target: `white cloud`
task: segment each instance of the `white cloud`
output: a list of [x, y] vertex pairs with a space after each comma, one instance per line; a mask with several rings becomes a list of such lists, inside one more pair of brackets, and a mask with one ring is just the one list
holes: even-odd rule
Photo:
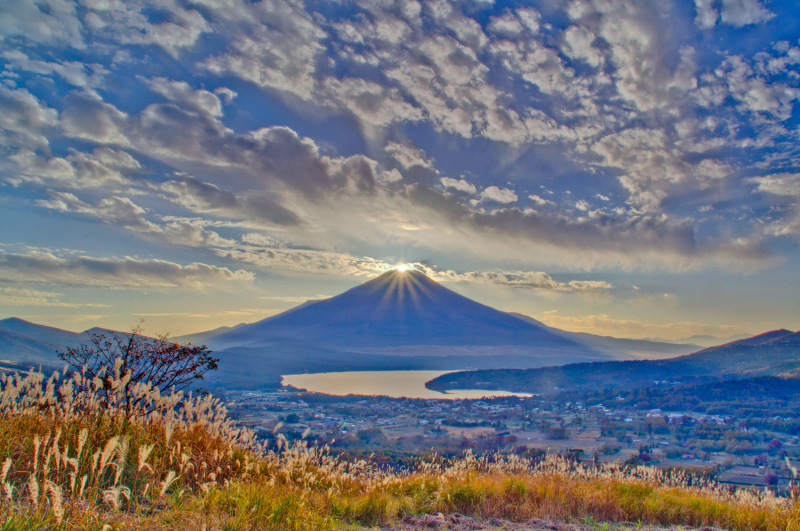
[[47, 185], [79, 189], [101, 187], [108, 189], [118, 189], [121, 185], [132, 182], [132, 176], [144, 171], [136, 159], [123, 150], [116, 150], [106, 147], [97, 147], [91, 153], [75, 151], [65, 157], [54, 157], [46, 158], [38, 156], [32, 151], [22, 150], [7, 158], [17, 164], [17, 171], [5, 180], [16, 186], [23, 183], [49, 184]]
[[97, 204], [92, 205], [82, 201], [71, 193], [50, 191], [51, 200], [37, 200], [36, 205], [63, 212], [69, 212], [87, 215], [100, 220], [104, 222], [140, 232], [161, 232], [160, 227], [146, 219], [144, 210], [129, 199], [124, 197], [113, 197], [101, 199]]
[[278, 0], [268, 3], [251, 4], [237, 0], [232, 0], [227, 6], [213, 2], [203, 2], [220, 18], [228, 20], [230, 33], [235, 37], [226, 51], [201, 62], [201, 66], [211, 72], [220, 75], [235, 75], [263, 87], [282, 91], [304, 100], [314, 99], [316, 83], [315, 79], [317, 55], [325, 49], [320, 42], [327, 34], [314, 21], [312, 15], [305, 10], [302, 4], [283, 0]]
[[736, 27], [742, 27], [747, 25], [763, 23], [770, 20], [776, 16], [764, 6], [760, 0], [722, 0], [722, 7], [720, 15], [721, 22]]
[[529, 197], [536, 205], [541, 206], [554, 206], [555, 204], [554, 202], [543, 198], [537, 195], [533, 194], [534, 195], [529, 195]]
[[75, 3], [67, 0], [15, 0], [3, 3], [0, 19], [0, 41], [10, 37], [19, 37], [37, 44], [60, 46], [65, 45], [80, 49], [85, 47], [82, 35], [82, 25], [77, 16]]
[[92, 307], [108, 307], [108, 305], [100, 304], [72, 303], [61, 301], [62, 294], [25, 288], [9, 287], [4, 287], [0, 286], [0, 306], [28, 306], [51, 307], [69, 308]]
[[9, 61], [9, 66], [13, 69], [19, 69], [24, 71], [42, 75], [50, 75], [55, 74], [61, 77], [68, 83], [77, 87], [83, 87], [96, 88], [101, 86], [109, 72], [100, 64], [86, 64], [75, 61], [59, 63], [31, 59], [25, 54], [18, 50], [9, 50], [2, 53], [5, 59]]
[[429, 169], [433, 169], [432, 161], [428, 158], [424, 151], [411, 144], [403, 143], [390, 142], [383, 149], [406, 170], [416, 167]]
[[777, 195], [790, 196], [800, 199], [800, 173], [779, 173], [766, 176], [756, 177], [748, 179], [748, 182], [756, 184], [759, 191]]
[[694, 22], [700, 27], [706, 29], [714, 27], [716, 25], [719, 18], [719, 10], [715, 8], [716, 0], [695, 0], [695, 3], [697, 14]]
[[0, 85], [0, 140], [4, 147], [18, 147], [35, 149], [50, 146], [46, 135], [49, 129], [56, 125], [58, 118], [57, 111], [46, 106], [25, 89], [10, 90]]
[[474, 271], [462, 273], [457, 273], [453, 271], [439, 271], [420, 265], [415, 266], [438, 281], [486, 283], [510, 287], [550, 291], [577, 292], [584, 292], [613, 289], [613, 285], [604, 281], [578, 281], [560, 282], [555, 280], [548, 274], [544, 272], [504, 271]]
[[96, 0], [83, 0], [83, 5], [89, 10], [84, 18], [87, 28], [94, 34], [120, 43], [145, 46], [152, 45], [158, 46], [174, 57], [178, 56], [182, 50], [190, 48], [196, 44], [202, 35], [212, 31], [212, 26], [197, 10], [181, 8], [177, 2], [162, 2], [159, 6], [162, 17], [158, 22], [153, 22], [148, 15], [152, 8], [147, 2], [139, 0], [114, 1]]
[[200, 288], [230, 281], [249, 281], [255, 278], [253, 273], [243, 270], [232, 271], [228, 268], [199, 263], [194, 263], [184, 266], [171, 262], [160, 260], [143, 260], [126, 257], [122, 259], [113, 259], [86, 257], [62, 258], [49, 253], [34, 253], [24, 254], [0, 253], [0, 279], [12, 281], [37, 282], [71, 285], [121, 287], [177, 287]]
[[230, 104], [238, 94], [237, 92], [230, 89], [226, 87], [220, 87], [216, 89], [215, 88], [214, 93], [222, 97], [225, 104]]
[[489, 200], [506, 204], [516, 202], [518, 199], [517, 195], [512, 190], [505, 188], [500, 188], [496, 186], [491, 186], [486, 188], [482, 191], [480, 196], [482, 200]]
[[584, 26], [577, 26], [573, 25], [566, 29], [564, 33], [564, 37], [565, 41], [564, 50], [566, 54], [574, 59], [582, 60], [593, 67], [598, 67], [603, 63], [604, 57], [600, 51], [592, 46], [596, 37], [589, 29]]
[[443, 186], [447, 188], [451, 188], [459, 191], [464, 192], [471, 194], [475, 194], [477, 190], [475, 186], [464, 179], [456, 179], [448, 177], [443, 177], [439, 179]]
[[142, 78], [144, 83], [154, 92], [162, 96], [168, 100], [190, 109], [209, 114], [216, 117], [222, 116], [222, 105], [217, 95], [208, 91], [201, 89], [195, 90], [188, 83], [179, 81], [171, 81], [165, 78], [161, 78], [157, 77], [150, 80]]
[[65, 107], [62, 113], [61, 126], [67, 136], [84, 139], [101, 144], [114, 144], [126, 147], [130, 145], [124, 131], [128, 128], [128, 115], [102, 100], [96, 93], [85, 92], [81, 94], [74, 94], [66, 98]]

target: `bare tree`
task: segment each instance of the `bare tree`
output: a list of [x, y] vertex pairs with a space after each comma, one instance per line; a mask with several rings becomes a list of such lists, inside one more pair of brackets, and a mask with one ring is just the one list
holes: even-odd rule
[[121, 379], [126, 412], [129, 417], [142, 397], [136, 398], [132, 392], [132, 387], [140, 383], [148, 383], [162, 392], [170, 390], [181, 391], [189, 389], [209, 371], [216, 370], [219, 359], [212, 358], [210, 350], [206, 346], [182, 345], [169, 341], [167, 335], [151, 338], [142, 335], [143, 330], [141, 324], [133, 329], [131, 334], [110, 333], [106, 334], [93, 334], [88, 342], [76, 348], [70, 346], [58, 356], [89, 379], [101, 378], [107, 402], [117, 371]]

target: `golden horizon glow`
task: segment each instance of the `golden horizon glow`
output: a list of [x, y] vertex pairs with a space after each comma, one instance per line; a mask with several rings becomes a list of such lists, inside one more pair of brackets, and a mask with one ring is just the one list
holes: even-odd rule
[[403, 272], [407, 271], [409, 268], [410, 267], [406, 264], [401, 264], [396, 266], [396, 270], [402, 272]]

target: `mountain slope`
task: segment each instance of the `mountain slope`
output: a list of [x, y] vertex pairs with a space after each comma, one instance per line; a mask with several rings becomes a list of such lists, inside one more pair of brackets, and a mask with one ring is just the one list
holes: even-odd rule
[[84, 339], [82, 334], [34, 323], [18, 318], [14, 317], [0, 320], [0, 330], [28, 336], [39, 340], [57, 344], [68, 345], [72, 346], [79, 343]]
[[437, 390], [474, 388], [480, 381], [480, 388], [523, 392], [544, 393], [566, 388], [577, 389], [652, 385], [654, 381], [665, 381], [686, 383], [728, 380], [797, 373], [800, 369], [800, 333], [784, 330], [776, 330], [741, 340], [710, 348], [691, 354], [670, 359], [658, 360], [626, 361], [570, 364], [564, 366], [522, 370], [509, 369], [463, 372], [444, 375], [429, 382], [426, 387]]
[[211, 343], [218, 346], [253, 345], [278, 338], [286, 338], [352, 348], [376, 348], [423, 345], [469, 346], [480, 345], [518, 345], [545, 350], [567, 351], [584, 354], [596, 358], [603, 357], [585, 345], [551, 332], [547, 327], [535, 325], [471, 300], [448, 289], [416, 271], [392, 271], [332, 298], [313, 302], [253, 324], [244, 326], [211, 339]]
[[43, 364], [49, 366], [53, 366], [62, 363], [56, 353], [64, 349], [63, 345], [39, 339], [22, 334], [5, 330], [0, 330], [0, 360], [15, 362], [22, 366], [38, 365]]

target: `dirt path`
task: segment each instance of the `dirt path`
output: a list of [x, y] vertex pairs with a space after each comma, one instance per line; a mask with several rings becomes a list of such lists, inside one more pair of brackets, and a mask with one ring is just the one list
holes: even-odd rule
[[458, 514], [440, 515], [427, 515], [419, 517], [407, 516], [400, 523], [381, 527], [381, 531], [544, 531], [632, 531], [636, 530], [647, 531], [723, 531], [716, 528], [707, 527], [693, 528], [676, 526], [664, 527], [643, 525], [640, 527], [633, 523], [605, 524], [566, 524], [548, 520], [534, 519], [524, 523], [515, 523], [500, 519], [482, 519], [469, 517]]

